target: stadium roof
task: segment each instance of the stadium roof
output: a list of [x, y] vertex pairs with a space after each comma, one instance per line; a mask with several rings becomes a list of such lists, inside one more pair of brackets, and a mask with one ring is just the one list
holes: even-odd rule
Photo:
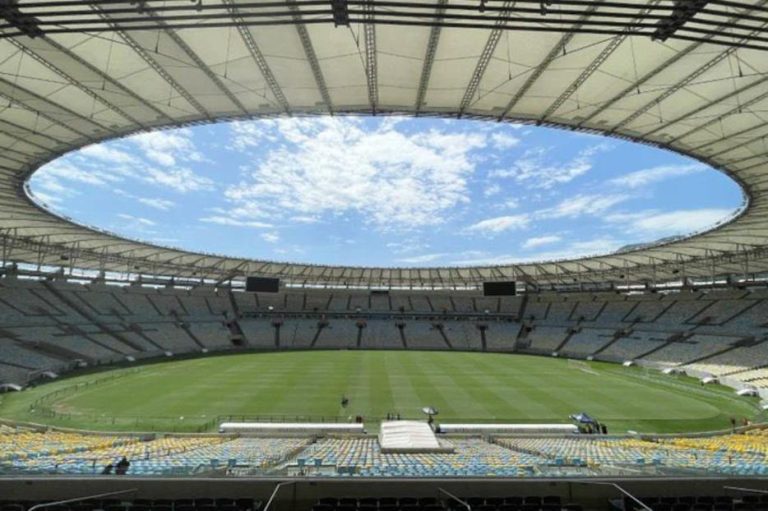
[[[0, 4], [0, 227], [3, 259], [77, 268], [226, 280], [252, 274], [281, 277], [292, 282], [337, 285], [460, 285], [482, 281], [516, 279], [552, 283], [662, 280], [690, 276], [747, 275], [768, 270], [768, 36], [768, 0], [722, 1], [680, 0], [564, 1], [502, 0], [345, 1], [149, 0], [135, 1], [9, 0]], [[229, 119], [327, 114], [428, 115], [551, 125], [635, 140], [686, 154], [724, 171], [740, 183], [750, 199], [741, 216], [711, 231], [666, 244], [618, 254], [568, 261], [467, 268], [362, 268], [264, 262], [188, 252], [145, 244], [72, 223], [35, 205], [25, 192], [24, 182], [39, 166], [75, 148], [141, 131]]]

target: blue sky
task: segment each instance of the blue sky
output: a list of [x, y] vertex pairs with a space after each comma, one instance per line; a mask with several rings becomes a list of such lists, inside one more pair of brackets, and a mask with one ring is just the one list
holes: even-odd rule
[[88, 147], [49, 163], [34, 175], [30, 185], [36, 199], [61, 215], [132, 238], [185, 249], [261, 259], [348, 265], [421, 266], [494, 264], [568, 258], [614, 251], [623, 246], [701, 230], [728, 216], [743, 203], [740, 188], [727, 177], [692, 160], [661, 150], [612, 139], [546, 128], [472, 121], [429, 119], [323, 117], [249, 121], [154, 132]]

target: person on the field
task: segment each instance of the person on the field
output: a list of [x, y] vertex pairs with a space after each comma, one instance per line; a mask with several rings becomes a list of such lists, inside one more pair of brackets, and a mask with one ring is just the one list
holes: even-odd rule
[[110, 463], [104, 467], [104, 468], [101, 473], [103, 475], [107, 475], [112, 474], [113, 469], [113, 465]]

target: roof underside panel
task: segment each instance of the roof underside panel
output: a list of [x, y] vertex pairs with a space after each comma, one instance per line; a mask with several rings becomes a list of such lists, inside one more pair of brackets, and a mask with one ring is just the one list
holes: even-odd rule
[[248, 29], [263, 54], [283, 92], [292, 108], [298, 111], [314, 111], [318, 109], [323, 110], [322, 97], [319, 91], [299, 35], [295, 28], [288, 26], [262, 27], [255, 29]]
[[418, 89], [422, 73], [425, 66], [425, 58], [428, 47], [431, 29], [422, 27], [415, 27], [406, 33], [396, 27], [382, 26], [376, 28], [377, 65], [379, 69], [388, 70], [378, 76], [378, 84], [379, 100], [382, 104], [391, 105], [394, 110], [405, 111], [414, 109], [417, 99]]
[[466, 32], [460, 29], [450, 28], [444, 28], [441, 32], [424, 105], [425, 109], [438, 112], [455, 113], [457, 107], [461, 102], [467, 86], [488, 38], [488, 34], [484, 31], [476, 31]]
[[[565, 9], [528, 2], [490, 1], [483, 12], [470, 0], [438, 0], [416, 4], [350, 4], [350, 25], [334, 25], [329, 6], [292, 0], [264, 5], [244, 0], [207, 0], [198, 11], [193, 3], [145, 2], [89, 2], [77, 7], [78, 29], [66, 30], [67, 3], [34, 10], [32, 0], [19, 0], [21, 13], [33, 13], [45, 33], [33, 38], [0, 28], [0, 234], [7, 259], [47, 265], [75, 264], [81, 268], [227, 279], [253, 274], [278, 276], [298, 283], [371, 286], [474, 285], [484, 280], [516, 279], [554, 283], [658, 279], [766, 270], [768, 261], [768, 50], [757, 37], [768, 24], [766, 0], [748, 0], [741, 10], [712, 4], [691, 23], [698, 33], [685, 26], [664, 41], [652, 40], [647, 30], [671, 4], [665, 1], [583, 2]], [[726, 172], [743, 186], [751, 201], [742, 216], [714, 230], [666, 245], [578, 260], [473, 268], [349, 268], [253, 261], [157, 247], [74, 224], [37, 205], [22, 191], [26, 179], [42, 164], [79, 147], [136, 132], [190, 123], [259, 116], [391, 112], [541, 123], [623, 137], [682, 152]], [[639, 24], [631, 30], [596, 31], [604, 21]]]

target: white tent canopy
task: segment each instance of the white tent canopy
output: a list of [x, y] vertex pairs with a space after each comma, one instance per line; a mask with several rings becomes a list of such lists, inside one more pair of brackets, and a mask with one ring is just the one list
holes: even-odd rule
[[425, 421], [416, 421], [403, 420], [399, 421], [387, 421], [381, 423], [379, 437], [379, 442], [382, 452], [437, 452], [452, 451], [451, 448], [443, 448], [439, 442], [430, 426]]
[[578, 433], [578, 427], [572, 424], [452, 424], [441, 424], [440, 428], [442, 433], [463, 433], [486, 434], [510, 434], [515, 435], [538, 434], [573, 434]]
[[239, 434], [248, 433], [299, 433], [304, 434], [327, 433], [364, 433], [364, 425], [360, 423], [308, 423], [252, 422], [225, 422], [220, 424], [219, 429], [219, 433], [235, 433]]

